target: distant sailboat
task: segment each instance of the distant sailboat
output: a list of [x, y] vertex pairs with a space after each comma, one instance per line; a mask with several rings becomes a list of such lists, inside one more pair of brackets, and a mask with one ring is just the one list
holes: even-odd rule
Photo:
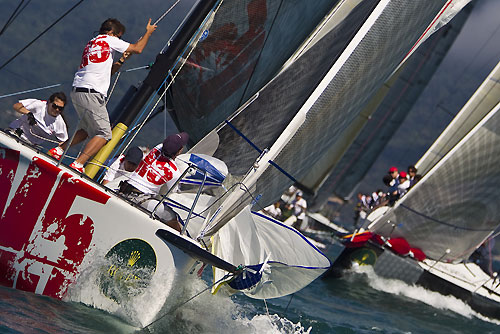
[[[410, 191], [392, 207], [379, 208], [369, 216], [371, 223], [366, 232], [345, 239], [347, 247], [335, 262], [332, 270], [349, 267], [352, 261], [359, 261], [374, 265], [376, 272], [385, 277], [397, 278], [464, 299], [474, 309], [490, 317], [500, 319], [500, 288], [495, 276], [488, 275], [475, 264], [467, 261], [471, 255], [500, 225], [500, 211], [497, 204], [500, 195], [498, 167], [500, 156], [500, 97], [495, 92], [492, 80], [498, 70], [498, 65], [444, 132], [438, 143], [450, 133], [458, 134], [456, 125], [469, 116], [475, 117], [477, 124], [470, 124], [467, 132], [463, 131], [461, 138], [455, 137], [456, 142]], [[477, 107], [482, 116], [471, 112], [471, 106]], [[432, 147], [425, 156], [429, 156]]]

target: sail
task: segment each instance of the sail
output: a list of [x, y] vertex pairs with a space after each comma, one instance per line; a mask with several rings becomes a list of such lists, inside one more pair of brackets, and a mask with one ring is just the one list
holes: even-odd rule
[[467, 133], [500, 101], [500, 61], [460, 111], [450, 124], [442, 133], [429, 149], [416, 164], [420, 174], [424, 175]]
[[384, 236], [404, 237], [412, 247], [420, 248], [429, 258], [446, 261], [457, 261], [467, 259], [470, 255], [500, 224], [500, 207], [498, 206], [500, 175], [498, 168], [500, 160], [500, 104], [498, 104], [400, 200], [384, 215], [370, 226], [370, 230]]
[[[371, 12], [378, 1], [374, 0], [365, 1], [352, 8], [352, 3], [360, 3], [356, 0], [343, 2], [328, 15], [328, 21], [334, 22], [328, 25], [321, 25], [322, 29], [329, 31], [290, 65], [276, 76], [229, 119], [230, 124], [225, 124], [216, 130], [218, 141], [223, 144], [217, 147], [214, 156], [226, 162], [232, 175], [244, 175], [260, 153], [252, 148], [246, 141], [235, 129], [241, 132], [257, 147], [262, 150], [271, 147], [290, 122], [338, 57], [346, 47], [353, 36], [361, 26]], [[346, 14], [341, 10], [345, 7], [350, 8]]]
[[[388, 142], [404, 120], [413, 105], [430, 80], [456, 38], [471, 12], [472, 6], [468, 5], [450, 23], [439, 30], [417, 49], [411, 57], [391, 77], [381, 88], [359, 116], [354, 124], [361, 123], [362, 131], [357, 134], [355, 125], [350, 127], [342, 134], [342, 138], [351, 138], [352, 144], [337, 163], [317, 190], [313, 198], [307, 199], [310, 210], [317, 211], [327, 202], [328, 198], [333, 194], [346, 199], [350, 197], [358, 184], [369, 170]], [[304, 179], [300, 183], [312, 186], [311, 181]], [[307, 177], [311, 179], [319, 173], [312, 171]]]
[[336, 2], [329, 0], [301, 1], [261, 0], [228, 0], [222, 2], [208, 31], [187, 59], [186, 65], [176, 77], [170, 92], [174, 115], [178, 128], [189, 133], [192, 141], [197, 142], [233, 112], [245, 101], [269, 81]]
[[[213, 245], [213, 253], [230, 263], [242, 263], [253, 270], [241, 276], [240, 281], [228, 283], [232, 288], [240, 290], [248, 296], [253, 298], [264, 299], [281, 297], [295, 292], [303, 288], [326, 271], [331, 264], [328, 258], [296, 230], [282, 223], [267, 216], [249, 211], [251, 207], [247, 206], [214, 236]], [[218, 281], [227, 273], [223, 270], [214, 268], [214, 281]]]
[[[421, 2], [409, 4], [396, 1], [380, 1], [362, 27], [358, 31], [342, 54], [326, 74], [318, 86], [298, 112], [298, 117], [304, 119], [291, 137], [287, 133], [282, 137], [284, 142], [277, 142], [278, 146], [284, 145], [273, 161], [286, 171], [291, 171], [296, 180], [308, 173], [309, 167], [315, 163], [329, 147], [339, 139], [342, 131], [346, 129], [362, 110], [370, 98], [390, 75], [433, 20], [439, 15], [443, 7], [443, 2], [431, 1], [427, 3]], [[264, 193], [261, 200], [264, 205], [275, 201], [292, 182], [289, 178], [274, 167], [269, 167], [257, 183], [257, 191]]]
[[[255, 197], [260, 197], [259, 204], [265, 206], [273, 202], [296, 180], [307, 174], [308, 170], [339, 137], [342, 132], [355, 119], [369, 99], [391, 74], [408, 52], [443, 12], [446, 1], [422, 1], [409, 3], [398, 1], [364, 1], [357, 6], [333, 29], [276, 77], [250, 100], [230, 121], [231, 125], [243, 133], [258, 147], [270, 147], [269, 150], [242, 181]], [[259, 152], [252, 153], [250, 146], [228, 124], [216, 130], [220, 144], [214, 156], [226, 162], [230, 173], [240, 175], [248, 171], [248, 167], [252, 166]], [[204, 235], [211, 235], [238, 211], [238, 206], [249, 204], [236, 195], [209, 223]], [[275, 140], [276, 131], [281, 131]], [[246, 201], [251, 200], [247, 194]], [[207, 140], [214, 138], [208, 135]]]

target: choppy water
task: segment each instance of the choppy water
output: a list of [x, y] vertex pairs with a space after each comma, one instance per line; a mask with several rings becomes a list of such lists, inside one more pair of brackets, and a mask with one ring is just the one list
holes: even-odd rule
[[[387, 280], [378, 277], [368, 268], [363, 268], [341, 279], [319, 280], [292, 296], [267, 301], [267, 306], [262, 300], [253, 300], [242, 295], [231, 296], [213, 296], [205, 292], [164, 317], [147, 330], [143, 330], [125, 315], [113, 315], [75, 301], [60, 301], [7, 288], [0, 287], [0, 333], [188, 333], [386, 333], [500, 333], [499, 323], [484, 318], [474, 312], [461, 301], [416, 287], [409, 286], [399, 281]], [[187, 294], [192, 296], [208, 287], [207, 281], [200, 281], [190, 287]], [[140, 308], [147, 314], [148, 308], [147, 303]], [[330, 250], [332, 257], [336, 251], [335, 247]]]

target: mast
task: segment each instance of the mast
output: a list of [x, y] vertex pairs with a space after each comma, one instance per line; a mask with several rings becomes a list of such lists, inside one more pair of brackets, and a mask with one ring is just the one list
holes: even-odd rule
[[150, 70], [148, 75], [145, 79], [120, 116], [115, 126], [112, 131], [112, 138], [94, 157], [85, 169], [85, 174], [90, 177], [93, 178], [104, 163], [124, 134], [130, 125], [141, 111], [146, 103], [154, 92], [158, 90], [171, 70], [176, 60], [209, 13], [214, 6], [217, 0], [200, 0], [184, 21], [180, 30], [173, 38], [167, 49], [163, 52], [157, 55], [155, 62]]

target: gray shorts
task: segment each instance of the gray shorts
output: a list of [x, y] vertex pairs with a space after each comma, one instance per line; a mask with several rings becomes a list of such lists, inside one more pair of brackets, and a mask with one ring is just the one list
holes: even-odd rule
[[112, 136], [108, 113], [106, 107], [106, 103], [105, 98], [102, 94], [98, 93], [76, 92], [72, 91], [70, 95], [74, 106], [80, 118], [80, 124], [79, 128], [85, 130], [90, 138], [97, 136], [101, 137], [107, 140], [111, 140]]

